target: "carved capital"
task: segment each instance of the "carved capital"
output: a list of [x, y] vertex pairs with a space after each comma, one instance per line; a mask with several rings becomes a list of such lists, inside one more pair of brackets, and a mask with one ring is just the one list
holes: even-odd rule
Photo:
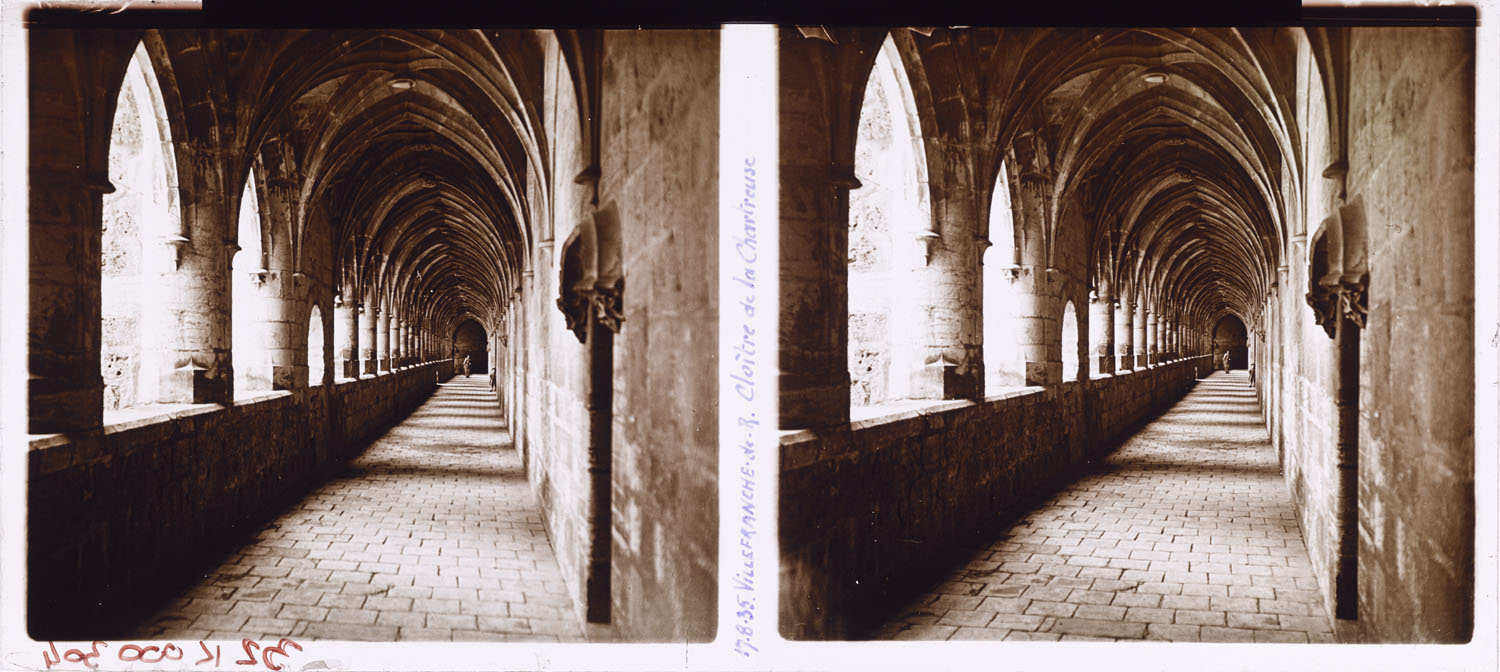
[[847, 167], [839, 167], [832, 170], [830, 177], [832, 184], [836, 187], [851, 190], [859, 189], [863, 186], [861, 181], [857, 177], [852, 166]]
[[1017, 177], [1023, 194], [1033, 200], [1040, 201], [1046, 198], [1050, 180], [1048, 176], [1041, 172], [1024, 172]]
[[1335, 337], [1337, 319], [1344, 316], [1361, 329], [1366, 328], [1367, 318], [1367, 281], [1362, 277], [1358, 282], [1343, 282], [1330, 286], [1321, 285], [1306, 295], [1306, 300], [1313, 309], [1316, 323], [1324, 328], [1330, 338]]

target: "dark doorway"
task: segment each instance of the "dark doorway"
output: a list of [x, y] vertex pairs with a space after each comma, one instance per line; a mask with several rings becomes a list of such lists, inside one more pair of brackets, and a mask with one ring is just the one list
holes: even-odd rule
[[1243, 369], [1248, 368], [1248, 361], [1247, 330], [1242, 321], [1233, 315], [1226, 315], [1217, 322], [1214, 331], [1214, 364], [1221, 368], [1223, 352], [1228, 351], [1230, 355], [1230, 365], [1232, 369]]
[[455, 331], [452, 338], [451, 347], [452, 355], [456, 366], [460, 366], [465, 356], [470, 357], [471, 369], [471, 374], [486, 374], [488, 370], [488, 362], [487, 337], [484, 329], [477, 321], [470, 319], [461, 324]]

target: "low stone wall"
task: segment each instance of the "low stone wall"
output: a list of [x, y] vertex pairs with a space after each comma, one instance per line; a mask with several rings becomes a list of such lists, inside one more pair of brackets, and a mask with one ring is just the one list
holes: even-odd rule
[[162, 417], [107, 426], [100, 436], [75, 441], [61, 435], [33, 440], [29, 457], [28, 508], [28, 630], [37, 639], [89, 639], [119, 635], [117, 629], [156, 602], [153, 590], [170, 588], [193, 563], [207, 560], [221, 545], [251, 532], [276, 505], [301, 492], [324, 467], [354, 456], [386, 429], [406, 416], [435, 391], [437, 382], [452, 377], [452, 362], [439, 361], [376, 376], [266, 395], [227, 406], [197, 406]]
[[1209, 372], [1208, 357], [1195, 357], [1134, 371], [1046, 388], [1029, 388], [983, 400], [943, 402], [835, 428], [789, 432], [782, 438], [779, 519], [781, 554], [781, 632], [794, 639], [844, 639], [856, 636], [889, 614], [915, 585], [951, 559], [957, 543], [1003, 521], [1023, 501], [1049, 492], [1059, 479], [1086, 460], [1107, 453], [1126, 434], [1169, 407], [1194, 385], [1195, 371]]

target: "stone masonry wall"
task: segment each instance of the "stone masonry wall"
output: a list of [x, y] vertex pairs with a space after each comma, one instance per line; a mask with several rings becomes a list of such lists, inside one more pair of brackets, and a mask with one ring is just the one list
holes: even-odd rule
[[1349, 200], [1362, 200], [1367, 221], [1370, 279], [1368, 328], [1362, 332], [1361, 354], [1358, 584], [1360, 637], [1372, 641], [1468, 641], [1473, 626], [1474, 552], [1474, 122], [1475, 33], [1472, 29], [1355, 29], [1351, 31]]
[[585, 601], [591, 536], [589, 491], [588, 415], [585, 409], [587, 383], [587, 349], [566, 326], [563, 314], [557, 307], [560, 262], [556, 253], [586, 214], [580, 205], [587, 200], [586, 187], [574, 181], [585, 166], [575, 97], [563, 59], [553, 45], [543, 86], [545, 118], [551, 123], [547, 136], [554, 163], [551, 176], [551, 215], [540, 208], [544, 194], [533, 195], [533, 213], [543, 238], [533, 248], [530, 273], [523, 278], [522, 294], [510, 306], [513, 333], [510, 342], [515, 349], [515, 368], [500, 379], [513, 386], [506, 400], [512, 430], [563, 578], [580, 615]]
[[856, 638], [902, 598], [929, 571], [945, 562], [956, 545], [968, 535], [1003, 521], [1022, 501], [1045, 493], [1057, 480], [1175, 402], [1194, 384], [1196, 366], [1207, 372], [1206, 357], [1181, 360], [1143, 370], [1040, 389], [1032, 388], [982, 401], [937, 402], [918, 411], [908, 411], [825, 430], [803, 430], [785, 434], [782, 438], [780, 500], [782, 635], [789, 638]]
[[107, 636], [138, 607], [148, 607], [159, 589], [180, 578], [163, 571], [202, 559], [221, 544], [251, 532], [271, 507], [300, 492], [321, 469], [353, 456], [388, 427], [404, 417], [435, 391], [437, 380], [451, 377], [451, 363], [443, 361], [402, 370], [393, 374], [271, 394], [226, 406], [194, 406], [169, 416], [108, 426], [98, 442], [75, 443], [60, 435], [34, 440], [29, 456], [28, 539], [30, 585], [48, 587], [28, 595], [29, 634], [36, 639], [87, 639]]
[[[1474, 602], [1473, 275], [1474, 33], [1465, 29], [1352, 29], [1350, 35], [1347, 201], [1364, 212], [1369, 272], [1367, 328], [1360, 330], [1357, 507], [1357, 618], [1339, 622], [1341, 637], [1374, 642], [1464, 642], [1472, 635]], [[1338, 527], [1338, 423], [1334, 397], [1338, 374], [1335, 344], [1317, 324], [1304, 299], [1308, 284], [1306, 239], [1294, 238], [1289, 267], [1272, 299], [1279, 310], [1269, 334], [1281, 336], [1284, 356], [1261, 382], [1279, 387], [1266, 410], [1314, 570], [1322, 589], [1327, 613], [1333, 616], [1340, 533]], [[1320, 121], [1321, 82], [1304, 82], [1312, 110], [1304, 124], [1309, 130], [1308, 234], [1338, 205], [1337, 182], [1319, 175], [1327, 161], [1326, 125]]]
[[614, 378], [612, 514], [613, 558], [611, 575], [613, 608], [619, 635], [633, 639], [706, 641], [715, 637], [717, 620], [718, 470], [717, 380], [718, 326], [718, 236], [719, 34], [711, 31], [617, 31], [604, 35], [600, 204], [618, 207], [624, 274], [624, 322], [614, 341]]

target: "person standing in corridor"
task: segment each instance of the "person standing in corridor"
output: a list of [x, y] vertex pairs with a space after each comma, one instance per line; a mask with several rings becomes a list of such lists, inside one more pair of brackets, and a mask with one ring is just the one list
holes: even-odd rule
[[[1223, 368], [1226, 373], [1230, 372], [1230, 362], [1231, 360], [1229, 351], [1226, 350], [1223, 355], [1222, 360], [1222, 364]], [[467, 369], [467, 362], [466, 364], [466, 371]]]
[[470, 357], [466, 355], [462, 363], [462, 368], [463, 374], [467, 379], [470, 375], [471, 371], [471, 364]]

